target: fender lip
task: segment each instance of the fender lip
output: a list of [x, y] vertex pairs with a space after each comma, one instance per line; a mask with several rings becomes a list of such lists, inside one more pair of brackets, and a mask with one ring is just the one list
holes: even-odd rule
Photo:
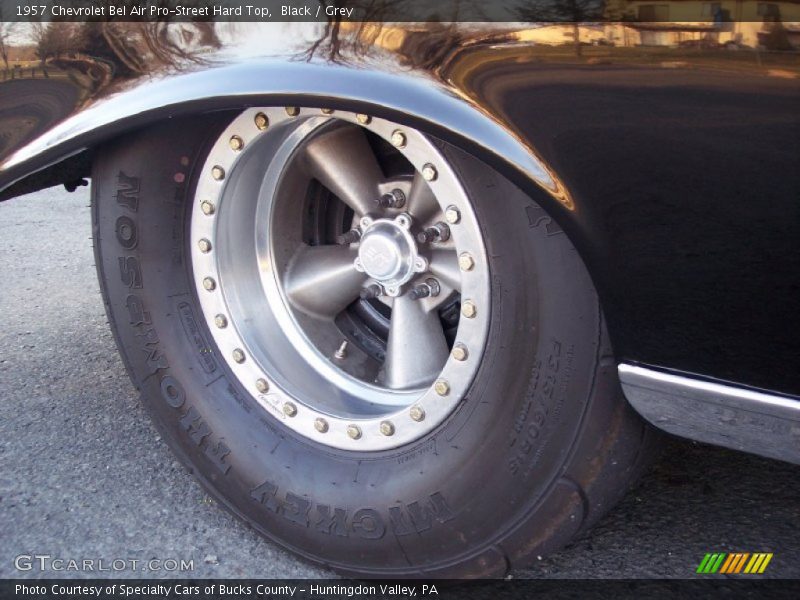
[[768, 392], [750, 389], [732, 384], [704, 380], [697, 376], [674, 374], [623, 362], [618, 367], [619, 376], [625, 396], [638, 413], [656, 427], [678, 436], [793, 463], [800, 464], [800, 400]]
[[0, 192], [22, 179], [127, 130], [168, 118], [192, 112], [242, 107], [257, 103], [286, 104], [301, 97], [306, 104], [364, 110], [377, 116], [415, 122], [418, 127], [478, 148], [550, 193], [557, 196], [562, 187], [529, 145], [469, 99], [429, 77], [407, 72], [398, 73], [339, 65], [269, 59], [245, 62], [164, 77], [115, 94], [99, 101], [62, 122], [11, 154], [0, 168]]

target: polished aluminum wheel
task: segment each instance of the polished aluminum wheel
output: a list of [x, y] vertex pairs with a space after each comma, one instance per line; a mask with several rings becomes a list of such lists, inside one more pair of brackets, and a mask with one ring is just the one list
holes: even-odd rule
[[384, 450], [419, 439], [449, 416], [465, 395], [481, 361], [489, 326], [489, 275], [484, 244], [471, 203], [454, 170], [431, 140], [415, 130], [364, 114], [296, 107], [247, 109], [232, 122], [213, 146], [199, 176], [191, 217], [192, 266], [200, 303], [221, 358], [258, 403], [298, 433], [325, 445], [352, 450]]

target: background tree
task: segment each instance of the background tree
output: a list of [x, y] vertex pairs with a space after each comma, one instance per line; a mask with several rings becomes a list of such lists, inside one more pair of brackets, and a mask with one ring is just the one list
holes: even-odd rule
[[56, 59], [83, 47], [83, 28], [81, 23], [63, 22], [33, 23], [33, 37], [36, 48], [36, 54], [43, 66], [49, 59]]
[[558, 22], [572, 25], [574, 46], [576, 55], [581, 57], [582, 51], [580, 36], [580, 23], [598, 21], [603, 19], [606, 4], [605, 0], [526, 0], [519, 4], [516, 13], [520, 20], [530, 22]]
[[9, 58], [10, 57], [11, 41], [13, 37], [13, 31], [16, 25], [16, 22], [7, 22], [2, 18], [4, 17], [2, 4], [0, 7], [0, 57], [3, 60], [5, 71], [8, 72], [10, 67]]
[[[444, 56], [451, 51], [450, 46], [458, 41], [453, 33], [458, 29], [456, 23], [461, 19], [477, 23], [490, 20], [488, 15], [498, 11], [508, 19], [514, 13], [504, 9], [501, 2], [493, 4], [480, 0], [440, 0], [436, 2], [421, 0], [317, 0], [323, 13], [328, 6], [353, 8], [358, 22], [343, 22], [340, 17], [328, 17], [322, 32], [309, 48], [298, 56], [305, 60], [319, 58], [334, 62], [343, 62], [370, 52], [382, 33], [402, 22], [402, 28], [409, 32], [401, 50], [407, 66], [425, 67], [427, 62], [435, 63], [435, 55]], [[484, 9], [486, 4], [490, 4], [489, 12]], [[425, 46], [425, 56], [420, 55]], [[423, 44], [422, 35], [427, 38]]]

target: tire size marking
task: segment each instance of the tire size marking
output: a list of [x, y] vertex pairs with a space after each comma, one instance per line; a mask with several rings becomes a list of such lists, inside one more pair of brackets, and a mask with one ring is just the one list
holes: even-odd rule
[[289, 491], [281, 493], [278, 486], [270, 481], [266, 481], [249, 492], [251, 499], [290, 522], [307, 528], [311, 527], [316, 531], [324, 534], [345, 537], [355, 536], [364, 539], [382, 539], [389, 529], [395, 536], [420, 534], [432, 528], [436, 522], [445, 523], [455, 518], [455, 514], [447, 503], [441, 492], [434, 492], [424, 501], [415, 501], [406, 505], [400, 504], [391, 507], [383, 513], [373, 508], [359, 508], [352, 512], [347, 509], [314, 502], [308, 498]]
[[[543, 425], [548, 418], [554, 418], [558, 416], [566, 394], [567, 385], [571, 376], [574, 347], [570, 346], [564, 355], [562, 342], [554, 338], [550, 341], [550, 350], [545, 361], [538, 358], [535, 362], [529, 383], [525, 402], [515, 420], [513, 428], [514, 434], [509, 443], [512, 453], [507, 462], [508, 469], [514, 475], [530, 468], [537, 462], [548, 437], [542, 439]], [[531, 457], [535, 448], [535, 454]]]
[[[183, 229], [184, 225], [183, 208], [186, 196], [186, 185], [187, 179], [186, 174], [180, 170], [173, 175], [174, 192], [171, 197], [165, 197], [163, 202], [169, 206], [172, 212], [171, 225], [171, 233], [172, 247], [171, 249], [172, 261], [174, 265], [182, 265], [184, 260], [184, 242]], [[184, 162], [188, 165], [188, 156], [182, 156], [181, 161], [182, 168], [185, 168]]]
[[204, 371], [208, 374], [214, 373], [217, 369], [217, 365], [210, 346], [201, 332], [191, 306], [185, 302], [181, 302], [177, 308], [180, 319], [185, 332], [189, 340], [191, 340], [197, 350], [199, 362]]
[[397, 464], [403, 464], [415, 460], [424, 455], [432, 452], [435, 454], [437, 453], [436, 438], [432, 438], [419, 447], [405, 454], [401, 455], [397, 458]]

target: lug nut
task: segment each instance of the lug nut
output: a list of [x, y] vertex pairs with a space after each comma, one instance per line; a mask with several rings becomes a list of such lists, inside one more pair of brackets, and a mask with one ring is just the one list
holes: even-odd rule
[[477, 315], [477, 310], [475, 305], [472, 301], [468, 300], [463, 302], [461, 308], [462, 315], [468, 318], [473, 318]]
[[314, 422], [314, 426], [317, 431], [321, 433], [325, 433], [328, 431], [329, 427], [328, 423], [325, 419], [321, 418], [317, 418]]
[[262, 378], [258, 378], [260, 379], [257, 379], [255, 384], [257, 389], [260, 393], [267, 393], [269, 390], [269, 383], [264, 379]]
[[344, 339], [341, 343], [339, 347], [334, 354], [334, 358], [338, 360], [344, 360], [347, 356], [348, 341]]
[[212, 178], [218, 181], [223, 179], [225, 176], [225, 172], [222, 167], [217, 165], [212, 168], [211, 172]]
[[353, 425], [349, 425], [347, 428], [347, 433], [349, 437], [355, 440], [361, 438], [362, 433], [360, 427]]
[[267, 116], [264, 112], [260, 112], [255, 115], [254, 120], [255, 125], [259, 130], [263, 130], [267, 129], [269, 125], [269, 121]]
[[391, 136], [391, 143], [396, 147], [401, 148], [405, 147], [406, 143], [406, 137], [404, 133], [399, 130], [395, 130]]
[[286, 107], [285, 110], [287, 114], [288, 115], [292, 117], [298, 116], [299, 112], [299, 107]]
[[435, 392], [440, 396], [447, 396], [450, 391], [450, 387], [448, 382], [444, 380], [440, 379], [435, 382], [434, 387]]
[[357, 113], [356, 118], [358, 122], [359, 123], [363, 125], [369, 124], [371, 122], [371, 118], [369, 115], [363, 114], [358, 114]]
[[206, 215], [210, 215], [214, 214], [215, 210], [214, 206], [211, 202], [207, 201], [202, 201], [201, 204], [201, 208], [202, 212]]
[[383, 435], [388, 436], [392, 436], [395, 432], [395, 428], [393, 424], [389, 421], [382, 421], [380, 424], [380, 431]]
[[424, 283], [416, 285], [409, 293], [409, 297], [413, 300], [421, 299], [421, 298], [438, 296], [441, 290], [441, 286], [437, 280], [432, 278], [427, 278]]
[[417, 234], [417, 241], [420, 243], [426, 243], [430, 242], [434, 240], [436, 236], [436, 231], [432, 228], [428, 228], [423, 231]]
[[460, 220], [461, 217], [460, 212], [457, 207], [451, 205], [446, 208], [445, 213], [445, 219], [448, 223], [453, 224], [457, 224]]
[[235, 362], [240, 363], [240, 364], [244, 362], [246, 358], [244, 351], [238, 348], [237, 348], [232, 351], [232, 356]]
[[454, 345], [451, 353], [452, 357], [457, 361], [465, 361], [468, 357], [468, 351], [465, 345], [458, 343]]
[[219, 314], [215, 316], [214, 321], [215, 325], [219, 328], [223, 328], [227, 327], [228, 323], [227, 319], [224, 315], [220, 314]]
[[409, 411], [410, 417], [415, 421], [419, 422], [424, 420], [425, 416], [425, 412], [421, 407], [417, 406], [412, 406]]
[[297, 408], [294, 403], [289, 402], [284, 403], [282, 408], [285, 415], [289, 417], [294, 417], [297, 413]]
[[361, 299], [367, 300], [379, 297], [384, 294], [383, 290], [380, 285], [375, 284], [371, 284], [361, 290], [360, 295]]
[[429, 182], [436, 180], [438, 176], [437, 170], [432, 164], [427, 164], [423, 166], [421, 173], [424, 179]]
[[236, 135], [235, 135], [230, 138], [229, 143], [230, 148], [235, 151], [240, 151], [244, 146], [244, 142], [242, 138]]
[[406, 195], [399, 189], [394, 189], [389, 193], [382, 195], [377, 201], [379, 207], [384, 208], [402, 208], [406, 202]]
[[204, 278], [202, 283], [204, 288], [208, 291], [213, 291], [216, 287], [216, 283], [214, 279], [210, 277], [205, 277], [207, 278]]
[[458, 262], [459, 266], [462, 271], [470, 271], [475, 267], [475, 262], [471, 254], [465, 252], [460, 254], [458, 258]]
[[450, 233], [449, 226], [443, 222], [439, 222], [434, 225], [425, 229], [416, 236], [419, 243], [440, 242], [447, 241], [450, 237]]
[[329, 108], [322, 108], [321, 111], [324, 114], [329, 115], [333, 113], [334, 111], [333, 109]]
[[211, 242], [207, 239], [203, 238], [198, 241], [198, 246], [201, 252], [203, 253], [207, 253], [211, 251], [212, 247], [212, 246]]
[[360, 240], [361, 236], [361, 232], [357, 229], [352, 229], [340, 235], [337, 239], [337, 243], [340, 245], [348, 245], [356, 243]]

